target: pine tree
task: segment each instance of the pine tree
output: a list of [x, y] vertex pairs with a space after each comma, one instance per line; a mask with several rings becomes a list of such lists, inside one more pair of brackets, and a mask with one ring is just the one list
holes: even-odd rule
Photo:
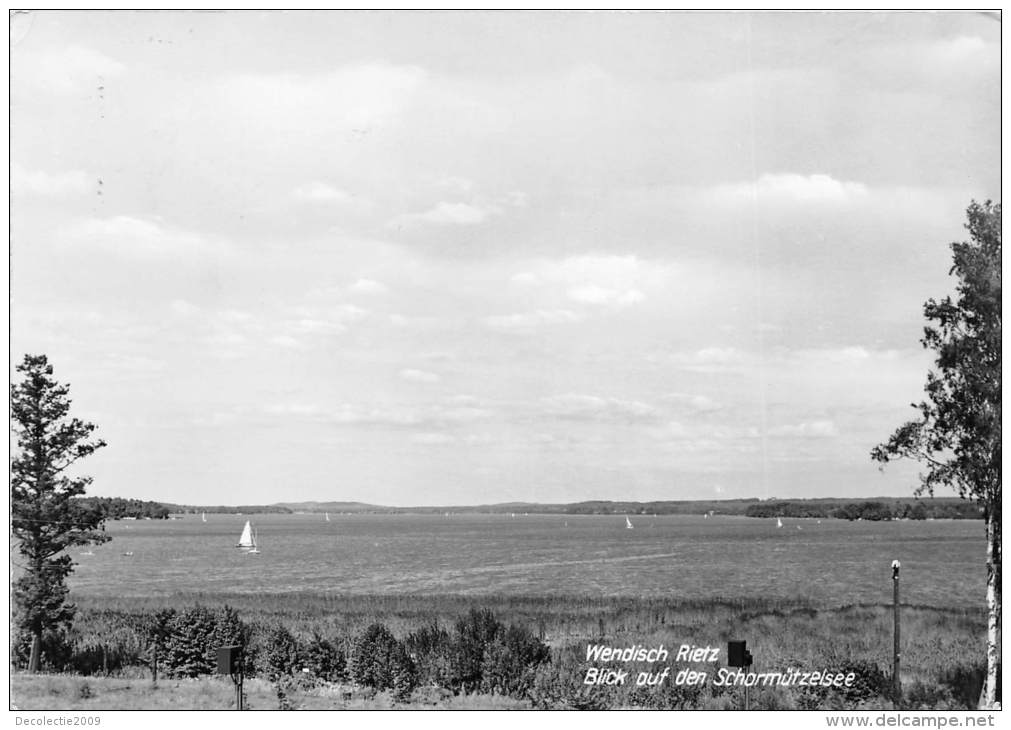
[[63, 630], [73, 619], [75, 608], [67, 599], [66, 579], [75, 565], [66, 550], [73, 546], [107, 541], [101, 511], [80, 503], [73, 498], [83, 494], [91, 481], [90, 477], [66, 475], [68, 467], [106, 445], [101, 439], [91, 439], [96, 426], [70, 417], [69, 386], [60, 384], [52, 378], [53, 369], [45, 355], [26, 355], [16, 370], [24, 376], [22, 382], [11, 385], [11, 413], [18, 451], [11, 464], [11, 511], [12, 531], [19, 553], [25, 559], [24, 574], [13, 582], [13, 596], [17, 606], [19, 627], [33, 637], [28, 671], [38, 672], [43, 633]]

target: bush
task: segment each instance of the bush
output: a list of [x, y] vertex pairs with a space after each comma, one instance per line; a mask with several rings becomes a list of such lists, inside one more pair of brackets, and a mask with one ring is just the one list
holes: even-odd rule
[[536, 666], [548, 660], [550, 655], [548, 647], [535, 637], [525, 628], [511, 624], [506, 630], [496, 632], [496, 636], [485, 649], [482, 664], [481, 689], [486, 692], [501, 694], [520, 699], [528, 698], [534, 680], [534, 674]]
[[415, 679], [414, 667], [404, 647], [383, 624], [374, 623], [355, 639], [350, 666], [351, 679], [357, 683], [378, 690], [393, 689], [396, 697], [400, 699], [406, 698], [414, 687]]
[[449, 688], [452, 684], [453, 669], [454, 645], [450, 634], [435, 621], [408, 635], [405, 640], [405, 646], [416, 668], [416, 673], [418, 684]]
[[297, 639], [283, 626], [277, 623], [265, 635], [258, 648], [257, 657], [257, 668], [269, 681], [276, 682], [280, 677], [292, 675], [300, 669], [299, 662], [299, 649]]
[[165, 633], [163, 649], [165, 670], [170, 676], [193, 677], [216, 672], [216, 651], [219, 646], [239, 645], [244, 651], [248, 643], [248, 629], [233, 610], [226, 606], [216, 611], [198, 605], [167, 617], [164, 627]]
[[303, 666], [309, 669], [313, 677], [326, 682], [338, 682], [347, 678], [347, 659], [344, 650], [338, 645], [323, 637], [318, 633], [314, 633], [312, 638], [306, 645], [303, 651]]
[[[63, 630], [58, 631], [44, 631], [42, 636], [40, 668], [46, 671], [73, 671], [73, 647], [68, 633]], [[11, 648], [12, 660], [16, 665], [27, 667], [30, 658], [32, 639], [31, 633], [20, 628], [14, 637]]]
[[617, 704], [616, 693], [613, 687], [599, 686], [589, 686], [582, 683], [588, 667], [566, 657], [556, 662], [546, 662], [539, 665], [534, 671], [532, 684], [529, 690], [529, 697], [535, 708], [547, 710], [603, 710], [612, 708]]
[[950, 693], [957, 707], [969, 709], [975, 709], [983, 688], [986, 672], [986, 666], [982, 661], [971, 665], [958, 665], [945, 669], [939, 677], [939, 681]]
[[848, 709], [884, 698], [891, 698], [891, 679], [876, 663], [864, 660], [843, 659], [834, 663], [839, 667], [838, 672], [844, 674], [854, 673], [855, 677], [854, 681], [850, 687], [801, 687], [796, 696], [797, 709], [809, 710], [818, 709]]
[[466, 616], [456, 622], [456, 638], [453, 655], [451, 681], [454, 689], [466, 692], [477, 690], [481, 683], [485, 651], [504, 628], [489, 609], [472, 608]]

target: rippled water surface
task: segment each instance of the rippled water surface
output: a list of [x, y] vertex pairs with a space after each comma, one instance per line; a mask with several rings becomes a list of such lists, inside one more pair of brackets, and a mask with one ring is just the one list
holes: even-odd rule
[[[890, 562], [901, 561], [903, 602], [948, 606], [976, 605], [985, 593], [983, 522], [979, 521], [940, 521], [884, 523], [789, 519], [778, 529], [774, 520], [739, 517], [632, 516], [636, 529], [626, 530], [624, 516], [504, 515], [332, 515], [329, 523], [320, 515], [212, 515], [205, 522], [192, 515], [169, 521], [123, 521], [107, 523], [112, 542], [74, 551], [78, 565], [69, 582], [74, 593], [103, 596], [145, 596], [183, 592], [255, 592], [593, 594], [684, 598], [739, 597], [807, 598], [825, 604], [891, 601]], [[255, 555], [234, 547], [246, 519], [253, 520], [262, 552]]]

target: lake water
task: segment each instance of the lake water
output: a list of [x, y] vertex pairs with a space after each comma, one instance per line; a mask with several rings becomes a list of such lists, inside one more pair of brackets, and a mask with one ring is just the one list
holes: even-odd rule
[[[944, 606], [981, 606], [985, 588], [985, 545], [982, 521], [850, 522], [836, 520], [786, 519], [779, 529], [775, 520], [740, 517], [631, 516], [636, 529], [626, 529], [624, 516], [507, 515], [332, 515], [329, 523], [320, 515], [208, 515], [206, 524], [196, 514], [169, 521], [122, 521], [106, 523], [112, 542], [72, 552], [78, 565], [69, 582], [73, 593], [97, 596], [149, 596], [188, 592], [248, 592], [417, 593], [650, 596], [667, 596], [676, 599], [771, 597], [808, 599], [823, 605], [892, 601], [891, 560], [902, 561], [902, 594], [904, 603]], [[234, 547], [247, 518], [254, 523], [262, 553], [253, 555]]]

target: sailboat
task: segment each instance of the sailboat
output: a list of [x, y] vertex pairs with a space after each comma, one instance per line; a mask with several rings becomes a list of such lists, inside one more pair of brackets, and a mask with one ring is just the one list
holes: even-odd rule
[[634, 529], [634, 527], [631, 522], [629, 518], [626, 516], [626, 529]]
[[202, 522], [206, 522], [206, 512], [202, 513]]
[[247, 520], [245, 523], [243, 530], [238, 543], [235, 547], [246, 548], [255, 548], [256, 546], [254, 536], [253, 538], [251, 523]]
[[252, 547], [247, 552], [247, 554], [259, 554], [260, 552], [257, 543], [255, 530], [252, 536]]
[[782, 520], [781, 519], [777, 517], [777, 528], [782, 528], [783, 526]]
[[326, 522], [330, 522], [330, 520], [328, 512], [326, 512], [325, 515], [325, 520]]

